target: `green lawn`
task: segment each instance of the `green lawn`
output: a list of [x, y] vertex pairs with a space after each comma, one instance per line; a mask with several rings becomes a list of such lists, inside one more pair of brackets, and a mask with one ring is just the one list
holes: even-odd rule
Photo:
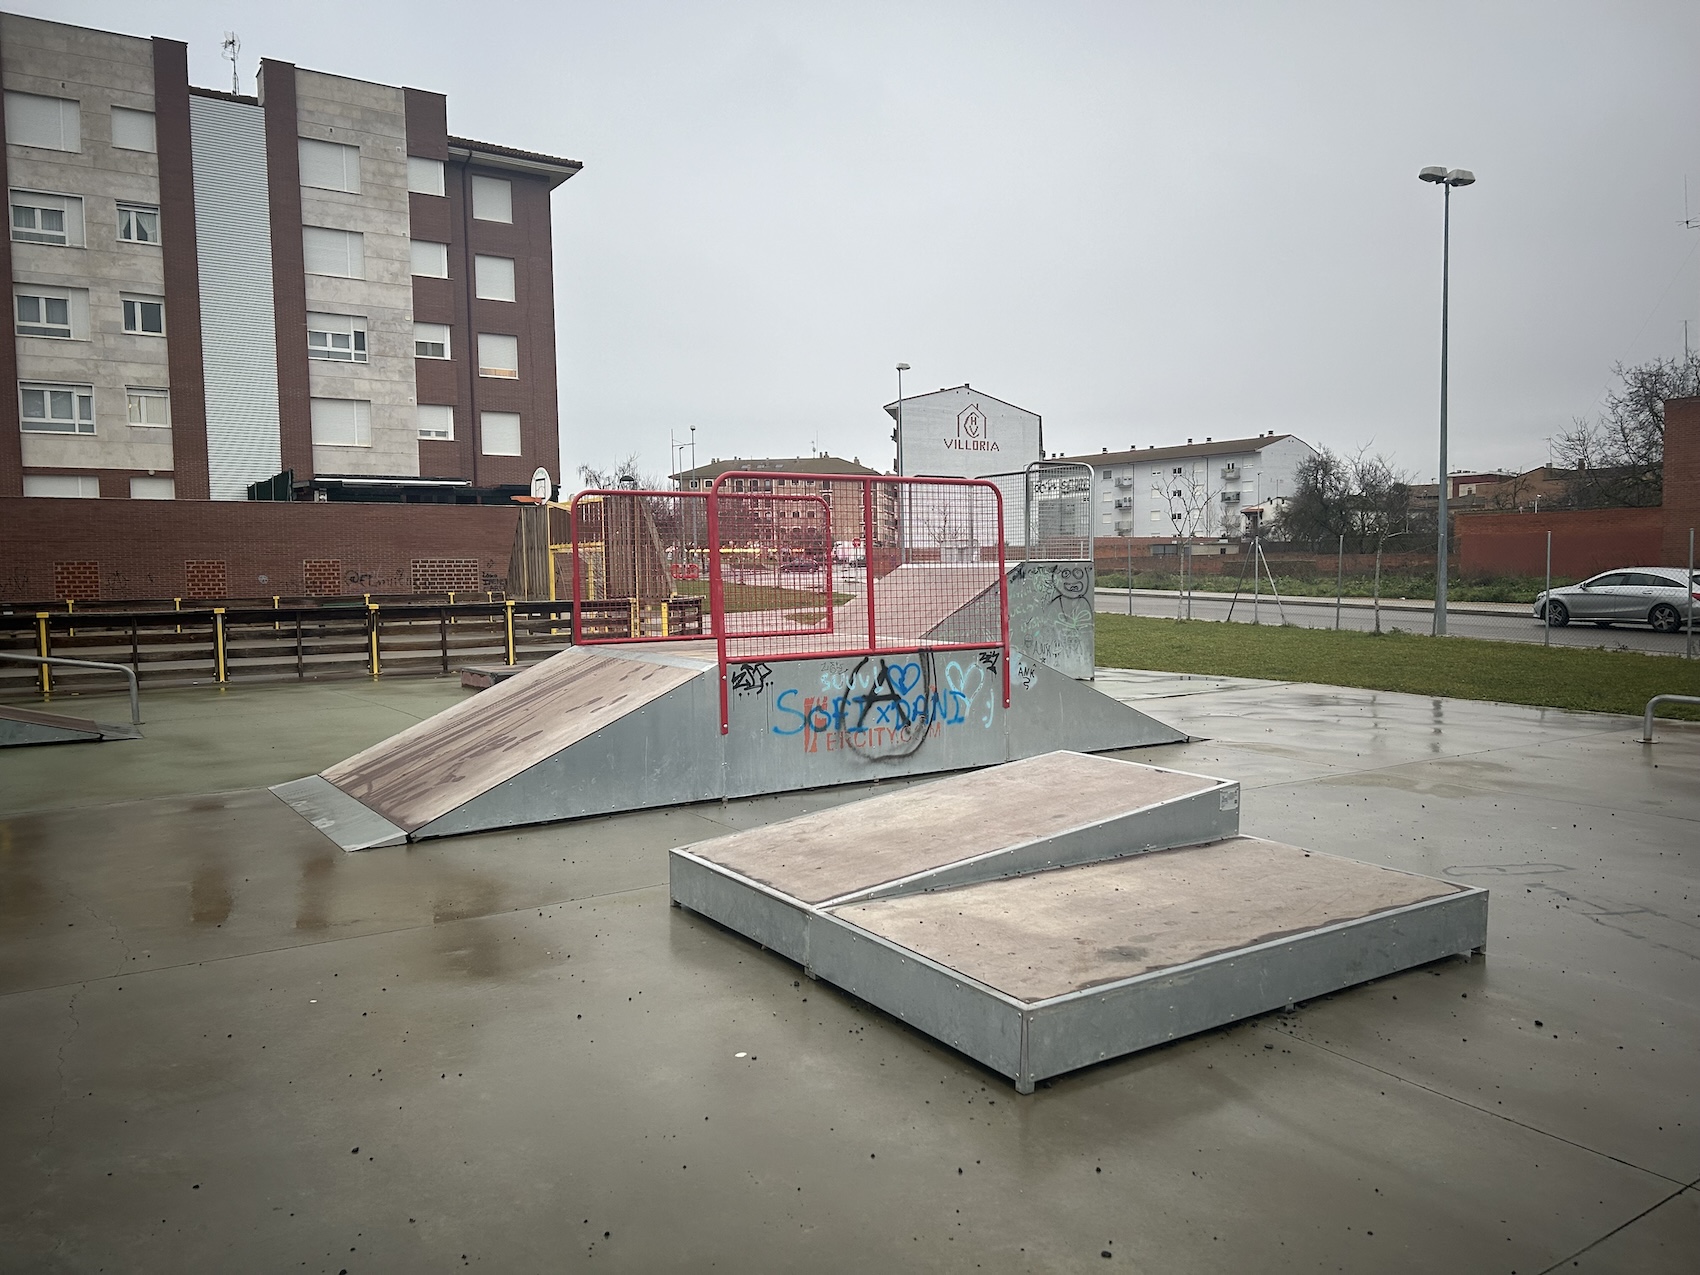
[[[724, 601], [727, 613], [741, 613], [799, 608], [819, 608], [823, 600], [822, 593], [773, 586], [751, 585], [729, 582], [724, 585]], [[683, 580], [673, 582], [679, 595], [708, 598], [709, 582], [705, 580]], [[839, 605], [849, 600], [852, 595], [835, 592], [833, 599], [834, 605]]]
[[[1639, 715], [1652, 695], [1670, 693], [1700, 696], [1700, 661], [1628, 652], [1542, 647], [1531, 644], [1393, 633], [1383, 635], [1292, 627], [1126, 617], [1101, 613], [1097, 616], [1096, 657], [1100, 666], [1297, 681], [1429, 695]], [[1700, 721], [1696, 707], [1665, 705], [1658, 715]]]
[[[1448, 595], [1452, 602], [1529, 603], [1547, 586], [1543, 577], [1503, 577], [1487, 580], [1451, 579]], [[1436, 578], [1432, 572], [1420, 574], [1383, 572], [1379, 588], [1381, 599], [1434, 599]], [[1274, 577], [1279, 594], [1294, 597], [1335, 597], [1337, 585], [1335, 576], [1327, 572], [1299, 575], [1277, 573]], [[1233, 592], [1238, 585], [1249, 595], [1253, 588], [1249, 574], [1242, 582], [1238, 569], [1221, 575], [1198, 573], [1192, 577], [1192, 587], [1199, 592]], [[1132, 588], [1150, 590], [1178, 590], [1182, 586], [1178, 573], [1137, 570], [1132, 577]], [[1364, 598], [1373, 597], [1376, 583], [1372, 574], [1347, 575], [1339, 584], [1339, 591], [1344, 597]], [[1099, 574], [1096, 585], [1101, 588], [1127, 589], [1128, 575], [1111, 571]], [[1576, 582], [1572, 578], [1554, 576], [1554, 588]], [[1261, 592], [1268, 594], [1268, 579], [1261, 581]]]

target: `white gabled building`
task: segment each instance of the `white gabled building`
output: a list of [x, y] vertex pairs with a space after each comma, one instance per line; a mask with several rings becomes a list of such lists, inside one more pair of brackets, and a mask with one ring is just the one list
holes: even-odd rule
[[1237, 537], [1247, 530], [1242, 509], [1257, 506], [1269, 513], [1293, 493], [1298, 466], [1318, 451], [1294, 435], [1270, 433], [1251, 438], [1188, 442], [1184, 445], [1087, 454], [1062, 458], [1092, 465], [1096, 472], [1094, 500], [1096, 536], [1165, 537], [1180, 534], [1204, 537]]

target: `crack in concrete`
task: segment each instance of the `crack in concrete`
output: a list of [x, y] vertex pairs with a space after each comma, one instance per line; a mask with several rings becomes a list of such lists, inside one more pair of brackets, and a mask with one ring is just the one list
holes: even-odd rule
[[1686, 1192], [1700, 1187], [1700, 1177], [1681, 1186], [1639, 1213], [1572, 1253], [1567, 1255], [1541, 1271], [1536, 1275], [1550, 1275], [1619, 1233], [1650, 1215]]

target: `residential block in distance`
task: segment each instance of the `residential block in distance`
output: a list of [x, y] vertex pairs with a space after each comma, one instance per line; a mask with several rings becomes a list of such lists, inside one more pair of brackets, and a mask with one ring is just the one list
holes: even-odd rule
[[505, 500], [559, 456], [550, 193], [582, 167], [576, 161], [450, 136], [444, 95], [337, 76], [263, 58], [255, 97], [190, 86], [185, 46], [0, 13], [0, 64], [10, 235], [0, 242], [0, 270], [10, 294], [0, 334], [0, 495], [165, 499]]

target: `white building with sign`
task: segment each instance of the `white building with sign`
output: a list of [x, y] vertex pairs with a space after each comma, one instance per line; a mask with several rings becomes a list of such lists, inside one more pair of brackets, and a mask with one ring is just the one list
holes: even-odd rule
[[[1019, 471], [1043, 457], [1041, 416], [964, 385], [904, 398], [901, 405], [901, 435], [895, 430], [893, 436], [898, 445], [899, 473], [912, 476], [976, 477], [989, 474]], [[899, 404], [893, 401], [884, 408], [895, 422], [899, 421]]]

